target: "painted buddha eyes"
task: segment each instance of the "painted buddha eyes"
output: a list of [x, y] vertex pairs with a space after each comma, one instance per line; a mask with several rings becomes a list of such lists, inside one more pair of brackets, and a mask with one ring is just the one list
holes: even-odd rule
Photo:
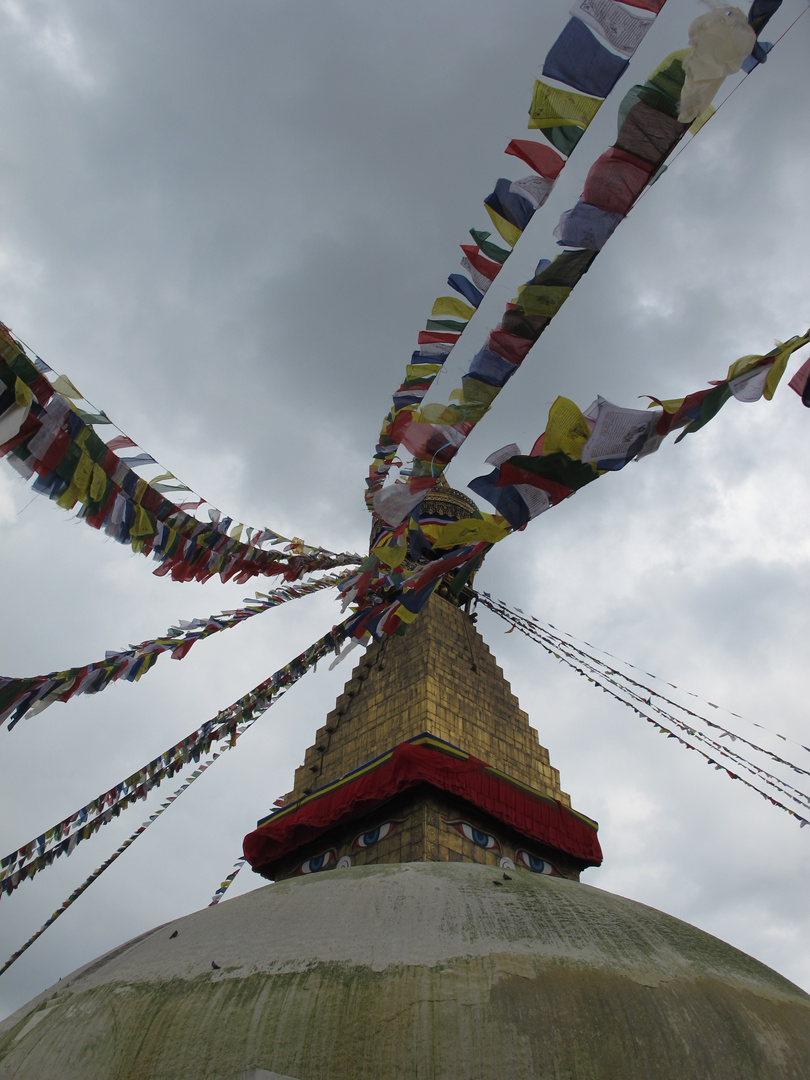
[[309, 874], [321, 871], [332, 865], [336, 858], [336, 853], [334, 849], [330, 849], [318, 855], [305, 860], [296, 870], [296, 874]]
[[562, 876], [556, 868], [549, 862], [524, 850], [519, 850], [516, 855], [517, 861], [533, 872], [553, 876]]
[[500, 851], [500, 844], [495, 836], [477, 828], [466, 822], [460, 820], [458, 821], [445, 821], [465, 837], [470, 840], [477, 846], [487, 850], [491, 850]]
[[[354, 839], [352, 845], [353, 850], [369, 848], [386, 837], [400, 825], [406, 819], [395, 819], [384, 822], [372, 829], [357, 835]], [[337, 850], [332, 848], [303, 861], [294, 872], [297, 875], [311, 874], [332, 868], [337, 862]], [[351, 865], [351, 861], [348, 856], [344, 856], [338, 866]]]
[[373, 829], [358, 835], [354, 840], [352, 845], [353, 849], [365, 849], [375, 844], [390, 834], [398, 825], [402, 823], [401, 820], [393, 820], [384, 823], [378, 826]]

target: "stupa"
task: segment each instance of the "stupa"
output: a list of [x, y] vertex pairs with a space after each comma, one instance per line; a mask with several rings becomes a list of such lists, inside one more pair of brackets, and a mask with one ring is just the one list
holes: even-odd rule
[[[368, 649], [296, 772], [292, 792], [244, 841], [253, 867], [275, 883], [154, 929], [74, 972], [0, 1024], [1, 1080], [388, 1080], [495, 1080], [805, 1080], [810, 1074], [810, 997], [781, 976], [720, 940], [658, 911], [580, 883], [580, 870], [602, 861], [595, 822], [573, 809], [548, 756], [475, 626], [469, 589], [456, 597], [440, 589], [407, 633]], [[457, 505], [459, 514], [469, 514], [466, 498], [444, 489], [434, 497]]]

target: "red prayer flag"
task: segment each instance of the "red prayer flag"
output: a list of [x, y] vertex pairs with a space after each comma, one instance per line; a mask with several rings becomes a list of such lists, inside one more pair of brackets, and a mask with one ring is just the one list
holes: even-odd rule
[[488, 280], [493, 281], [502, 268], [501, 264], [490, 260], [481, 255], [480, 251], [477, 245], [460, 244], [460, 247], [469, 260], [471, 265]]
[[548, 478], [540, 476], [530, 471], [515, 466], [505, 462], [500, 468], [498, 481], [496, 483], [496, 487], [525, 484], [543, 490], [549, 495], [552, 505], [559, 503], [573, 494], [573, 490], [568, 487]]
[[549, 147], [535, 141], [513, 139], [508, 145], [505, 152], [522, 160], [541, 176], [550, 180], [556, 179], [565, 165], [565, 159]]
[[443, 343], [449, 343], [454, 344], [460, 336], [459, 333], [423, 331], [418, 334], [418, 344]]
[[791, 379], [788, 385], [801, 397], [804, 404], [807, 404], [807, 400], [810, 396], [808, 392], [808, 387], [810, 384], [810, 358], [808, 358], [802, 366], [797, 371]]
[[107, 445], [109, 450], [116, 451], [130, 447], [136, 447], [137, 445], [132, 439], [125, 435], [121, 435], [112, 439]]

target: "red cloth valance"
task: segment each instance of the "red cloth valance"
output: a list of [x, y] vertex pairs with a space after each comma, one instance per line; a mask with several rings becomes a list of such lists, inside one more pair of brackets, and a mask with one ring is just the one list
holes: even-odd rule
[[245, 857], [254, 869], [266, 867], [315, 839], [322, 833], [369, 812], [404, 791], [421, 783], [426, 783], [465, 800], [528, 838], [556, 848], [590, 865], [600, 865], [602, 856], [595, 826], [554, 800], [535, 794], [497, 774], [479, 759], [466, 755], [458, 757], [427, 746], [406, 742], [399, 745], [377, 765], [354, 778], [328, 788], [279, 813], [245, 837], [243, 847]]

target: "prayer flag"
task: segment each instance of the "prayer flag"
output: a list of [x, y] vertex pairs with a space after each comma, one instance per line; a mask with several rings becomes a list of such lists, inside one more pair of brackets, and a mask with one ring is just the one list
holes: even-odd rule
[[572, 17], [547, 54], [543, 69], [543, 75], [552, 78], [586, 94], [603, 98], [607, 96], [628, 65], [628, 60], [613, 54], [597, 39], [580, 19]]
[[520, 140], [516, 139], [511, 141], [504, 152], [522, 160], [541, 176], [554, 181], [565, 166], [565, 160], [558, 155], [555, 151], [541, 143], [528, 140]]
[[[603, 103], [601, 99], [580, 94], [567, 90], [551, 86], [536, 79], [529, 113], [530, 119], [529, 127], [540, 129], [572, 125], [586, 129]], [[555, 170], [558, 175], [562, 165]]]
[[454, 290], [458, 292], [468, 300], [473, 307], [477, 309], [483, 299], [484, 292], [475, 287], [471, 281], [459, 273], [454, 273], [448, 276], [447, 282]]

